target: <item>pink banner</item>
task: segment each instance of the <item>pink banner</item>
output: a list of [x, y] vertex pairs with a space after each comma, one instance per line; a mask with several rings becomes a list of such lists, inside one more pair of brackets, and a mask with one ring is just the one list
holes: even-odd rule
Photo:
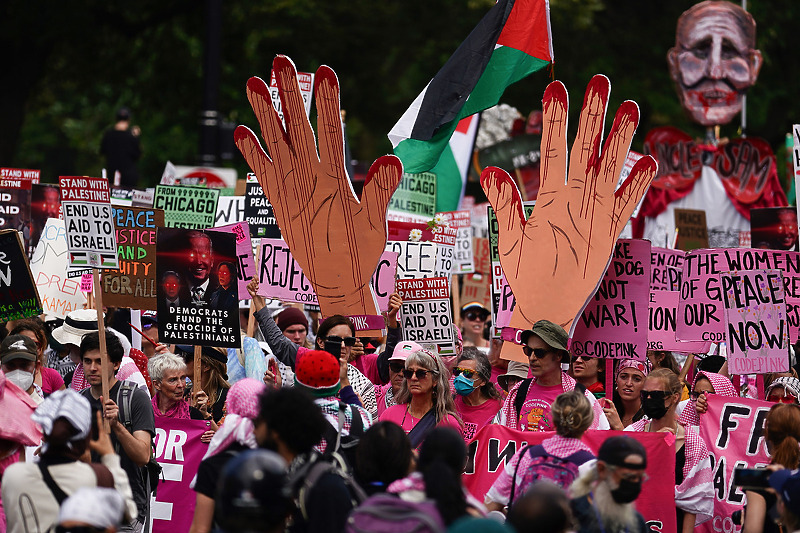
[[678, 291], [680, 287], [680, 281], [685, 252], [681, 250], [651, 247], [651, 290], [656, 291], [662, 290], [671, 291]]
[[207, 429], [207, 422], [199, 420], [186, 420], [166, 418], [156, 418], [156, 436], [154, 442], [156, 450], [156, 459], [163, 468], [163, 476], [166, 481], [159, 481], [156, 497], [151, 497], [150, 507], [151, 529], [153, 533], [184, 533], [189, 531], [194, 513], [196, 494], [189, 486], [196, 474], [200, 463], [209, 446], [200, 442], [200, 437]]
[[723, 291], [724, 313], [728, 340], [728, 369], [732, 374], [746, 374], [776, 372], [785, 372], [789, 370], [788, 335], [785, 298], [781, 270], [753, 270], [720, 274], [720, 283]]
[[782, 271], [789, 327], [789, 335], [792, 342], [797, 341], [800, 330], [800, 252], [754, 249], [698, 249], [687, 254], [683, 266], [676, 333], [677, 338], [683, 340], [705, 340], [715, 342], [725, 341], [726, 335], [722, 296], [718, 275], [723, 272], [766, 269]]
[[616, 244], [612, 258], [594, 296], [589, 302], [574, 326], [570, 349], [573, 355], [579, 356], [644, 359], [646, 355], [648, 330], [646, 320], [649, 302], [651, 258], [649, 241], [621, 239]]
[[743, 508], [744, 502], [744, 493], [732, 484], [733, 471], [734, 467], [753, 468], [767, 465], [770, 461], [762, 435], [765, 417], [773, 404], [767, 402], [743, 398], [734, 399], [712, 395], [708, 395], [708, 412], [700, 417], [700, 434], [707, 446], [713, 463], [714, 495], [714, 510], [712, 519], [697, 527], [696, 531], [707, 533], [715, 533], [719, 532], [732, 533], [741, 531], [741, 526], [733, 524], [731, 517], [732, 513]]
[[[650, 531], [671, 532], [676, 531], [676, 517], [674, 495], [675, 463], [675, 453], [673, 444], [668, 444], [665, 433], [628, 432], [588, 430], [581, 439], [596, 453], [602, 443], [611, 436], [623, 435], [634, 438], [643, 444], [647, 452], [647, 470], [648, 480], [643, 483], [641, 494], [635, 502], [636, 508], [643, 516]], [[520, 448], [529, 444], [538, 444], [555, 434], [550, 432], [524, 432], [493, 424], [485, 426], [469, 444], [469, 452], [470, 456], [465, 473], [462, 478], [464, 485], [479, 501], [483, 501], [486, 493], [502, 470]], [[668, 484], [663, 480], [672, 480]]]
[[648, 324], [648, 350], [663, 350], [690, 353], [707, 353], [711, 345], [710, 341], [681, 341], [676, 339], [675, 332], [677, 321], [677, 309], [679, 301], [679, 295], [678, 291], [654, 290], [650, 293]]
[[218, 231], [228, 233], [233, 233], [236, 237], [237, 270], [238, 282], [238, 296], [240, 300], [250, 299], [247, 290], [247, 285], [250, 279], [256, 275], [256, 270], [250, 233], [249, 224], [246, 222], [239, 223], [207, 229], [210, 231]]

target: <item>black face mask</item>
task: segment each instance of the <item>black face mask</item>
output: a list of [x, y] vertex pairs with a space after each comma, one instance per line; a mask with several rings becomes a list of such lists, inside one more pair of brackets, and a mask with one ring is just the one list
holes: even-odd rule
[[659, 398], [647, 398], [642, 401], [642, 408], [644, 413], [649, 419], [654, 420], [661, 419], [667, 414], [668, 408], [665, 404], [664, 400]]
[[637, 498], [641, 490], [642, 481], [634, 481], [623, 479], [619, 483], [619, 487], [611, 491], [612, 497], [616, 503], [621, 504], [631, 503]]

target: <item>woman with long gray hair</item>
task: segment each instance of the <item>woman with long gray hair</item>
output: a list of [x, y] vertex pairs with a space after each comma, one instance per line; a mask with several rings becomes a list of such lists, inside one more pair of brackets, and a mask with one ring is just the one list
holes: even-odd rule
[[380, 417], [380, 421], [390, 421], [398, 424], [406, 431], [413, 447], [418, 447], [430, 431], [437, 426], [449, 426], [461, 432], [461, 421], [456, 412], [454, 402], [449, 387], [450, 374], [439, 357], [426, 350], [421, 350], [410, 354], [405, 361], [404, 381], [396, 397], [397, 405], [388, 408]]

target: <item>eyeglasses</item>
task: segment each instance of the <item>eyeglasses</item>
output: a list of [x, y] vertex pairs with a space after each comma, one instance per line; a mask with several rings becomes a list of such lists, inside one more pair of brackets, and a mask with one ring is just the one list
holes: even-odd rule
[[474, 321], [477, 320], [485, 321], [488, 317], [488, 313], [485, 312], [469, 311], [463, 316], [468, 320]]
[[787, 394], [784, 396], [771, 395], [766, 398], [768, 402], [776, 403], [789, 404], [793, 404], [797, 403], [797, 399], [791, 394]]
[[453, 371], [453, 375], [456, 377], [463, 373], [467, 379], [473, 379], [477, 376], [477, 372], [473, 370], [460, 368], [456, 367]]
[[700, 396], [704, 393], [710, 394], [714, 394], [712, 392], [706, 391], [691, 391], [689, 394], [691, 401], [697, 401]]
[[407, 379], [411, 379], [414, 375], [419, 380], [424, 379], [428, 373], [435, 374], [436, 372], [431, 370], [419, 369], [415, 370], [405, 369], [403, 371], [403, 376]]
[[344, 337], [344, 338], [337, 336], [326, 336], [325, 339], [327, 341], [339, 343], [344, 342], [345, 346], [350, 347], [354, 346], [358, 339], [355, 337]]
[[525, 355], [530, 358], [532, 353], [537, 359], [541, 359], [545, 357], [549, 353], [553, 350], [549, 349], [541, 348], [532, 348], [528, 346], [523, 346], [522, 348]]
[[404, 369], [404, 364], [401, 362], [390, 362], [389, 364], [390, 370], [391, 372], [396, 373], [401, 373]]
[[641, 396], [642, 402], [650, 398], [663, 401], [669, 394], [665, 391], [657, 390], [653, 391], [649, 391], [641, 390]]

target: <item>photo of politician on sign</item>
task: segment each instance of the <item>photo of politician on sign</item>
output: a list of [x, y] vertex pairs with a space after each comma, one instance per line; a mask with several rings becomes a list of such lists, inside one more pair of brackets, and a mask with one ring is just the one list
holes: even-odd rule
[[157, 294], [159, 322], [164, 324], [164, 342], [169, 343], [199, 344], [218, 347], [239, 347], [240, 341], [235, 238], [233, 234], [210, 231], [169, 228], [158, 228], [156, 255]]

